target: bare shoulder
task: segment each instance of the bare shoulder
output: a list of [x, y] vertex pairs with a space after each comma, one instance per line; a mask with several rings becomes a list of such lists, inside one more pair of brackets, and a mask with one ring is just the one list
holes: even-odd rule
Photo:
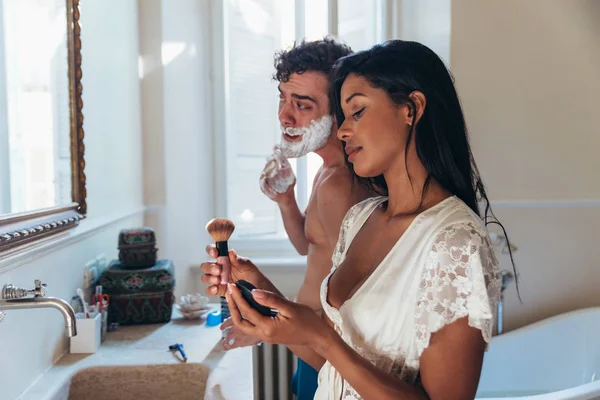
[[321, 176], [323, 172], [323, 166], [320, 166], [316, 173], [315, 172], [315, 176], [313, 180], [312, 187], [313, 191], [317, 189], [318, 189], [319, 184], [321, 179]]
[[327, 198], [332, 197], [337, 198], [343, 196], [345, 196], [353, 205], [359, 202], [375, 195], [362, 185], [358, 180], [354, 179], [352, 173], [344, 166], [333, 169], [333, 170], [323, 179], [318, 191], [318, 195]]
[[322, 178], [319, 186], [317, 189], [317, 194], [319, 198], [319, 202], [328, 201], [331, 199], [337, 199], [342, 196], [349, 197], [352, 193], [353, 186], [357, 186], [357, 183], [353, 183], [352, 177], [350, 173], [346, 168], [340, 167], [332, 168], [322, 173]]
[[349, 170], [343, 166], [325, 172], [322, 181], [317, 190], [317, 198], [318, 210], [322, 220], [327, 221], [337, 228], [341, 225], [341, 221], [347, 212], [351, 207], [369, 197], [368, 192], [358, 181], [354, 180]]

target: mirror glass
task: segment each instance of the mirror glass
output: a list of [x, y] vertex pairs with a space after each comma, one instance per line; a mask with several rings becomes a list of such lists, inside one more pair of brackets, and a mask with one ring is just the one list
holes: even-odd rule
[[72, 203], [70, 135], [70, 103], [66, 0], [0, 0], [0, 215], [28, 212]]

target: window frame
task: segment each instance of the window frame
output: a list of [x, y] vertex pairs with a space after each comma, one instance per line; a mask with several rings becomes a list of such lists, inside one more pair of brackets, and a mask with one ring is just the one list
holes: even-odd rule
[[[228, 96], [229, 91], [228, 72], [229, 61], [226, 57], [229, 53], [227, 33], [226, 1], [211, 2], [211, 35], [210, 40], [212, 61], [210, 71], [211, 90], [213, 95], [212, 110], [212, 130], [214, 149], [214, 171], [213, 190], [215, 203], [214, 211], [217, 216], [227, 216], [227, 171], [234, 167], [234, 157], [228, 156], [227, 149], [231, 147], [231, 135], [227, 134], [228, 124], [227, 118], [230, 108]], [[231, 247], [248, 256], [271, 257], [300, 257], [287, 237], [270, 237], [266, 235], [254, 237], [235, 237], [230, 240]], [[376, 2], [378, 21], [377, 28], [379, 39], [384, 40], [393, 37], [397, 19], [393, 17], [397, 12], [394, 0], [374, 0]], [[296, 188], [296, 194], [299, 208], [304, 212], [308, 202], [309, 187], [307, 161], [306, 156], [297, 159]], [[296, 40], [305, 36], [305, 14], [306, 4], [305, 0], [294, 0], [295, 18], [295, 36]], [[338, 0], [326, 0], [328, 4], [328, 33], [338, 38]]]
[[[23, 254], [49, 237], [77, 227], [79, 222], [87, 216], [85, 161], [84, 156], [84, 142], [82, 88], [80, 23], [79, 0], [65, 0], [66, 10], [66, 18], [68, 66], [70, 135], [69, 139], [71, 159], [71, 203], [19, 213], [13, 213], [0, 215], [0, 260], [18, 254]], [[6, 152], [7, 145], [5, 141], [0, 147], [0, 152]], [[4, 174], [1, 178], [3, 187], [7, 182]], [[3, 188], [2, 196], [6, 197], [6, 192]], [[8, 134], [4, 132], [3, 137]]]

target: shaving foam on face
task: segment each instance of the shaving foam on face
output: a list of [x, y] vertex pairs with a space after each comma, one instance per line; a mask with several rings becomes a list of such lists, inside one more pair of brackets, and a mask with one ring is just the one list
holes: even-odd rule
[[308, 126], [304, 127], [294, 128], [290, 127], [286, 128], [282, 128], [282, 133], [292, 136], [301, 136], [302, 140], [295, 142], [289, 142], [282, 136], [280, 147], [282, 155], [287, 158], [299, 158], [311, 152], [318, 150], [324, 146], [329, 138], [333, 124], [333, 117], [330, 115], [325, 115], [320, 118], [312, 121]]

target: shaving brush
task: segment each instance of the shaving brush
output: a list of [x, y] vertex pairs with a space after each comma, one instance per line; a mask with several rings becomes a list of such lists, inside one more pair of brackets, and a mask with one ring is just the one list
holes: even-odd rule
[[[215, 218], [208, 222], [206, 229], [214, 241], [218, 252], [216, 263], [222, 267], [221, 278], [221, 284], [229, 284], [231, 267], [228, 253], [228, 241], [235, 229], [234, 223], [230, 219]], [[221, 319], [223, 321], [229, 317], [229, 310], [226, 299], [225, 297], [221, 296]]]

